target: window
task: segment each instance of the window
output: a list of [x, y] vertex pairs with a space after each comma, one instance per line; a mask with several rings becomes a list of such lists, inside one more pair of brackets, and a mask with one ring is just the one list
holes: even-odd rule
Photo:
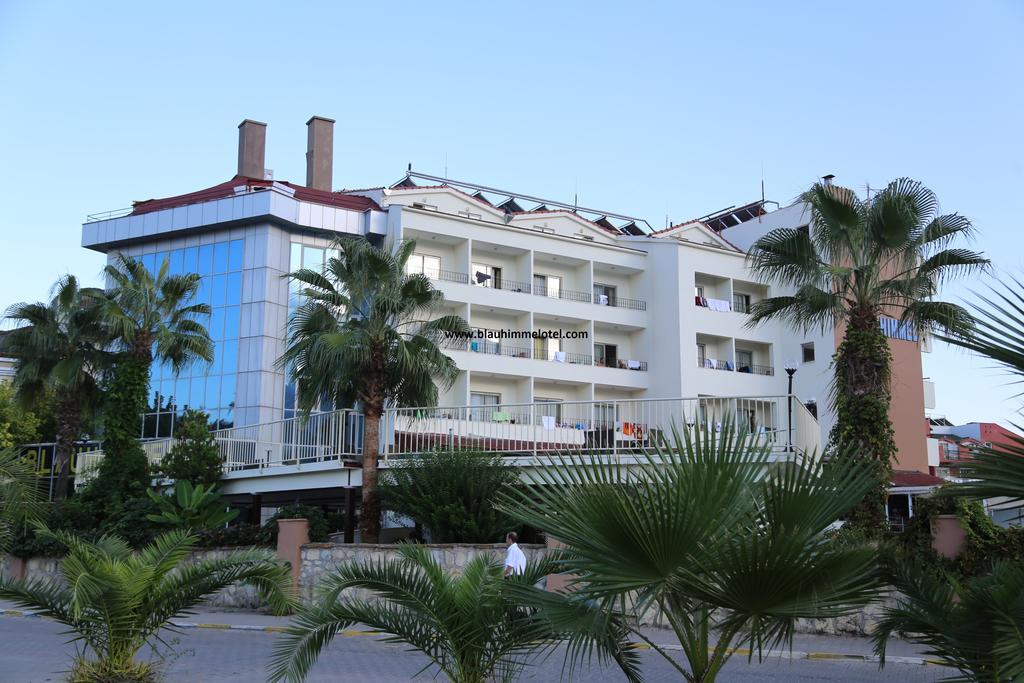
[[695, 285], [695, 297], [701, 298], [705, 298], [705, 289], [703, 285]]
[[552, 298], [560, 298], [561, 294], [561, 276], [535, 274], [533, 285], [535, 294]]
[[594, 403], [594, 415], [596, 422], [595, 426], [599, 426], [607, 428], [611, 428], [615, 427], [617, 420], [617, 406], [613, 403]]
[[814, 362], [815, 358], [815, 351], [813, 342], [802, 343], [801, 348], [802, 362], [807, 363]]
[[562, 340], [553, 338], [538, 337], [534, 339], [534, 358], [542, 360], [555, 360], [555, 354], [562, 350]]
[[497, 393], [472, 392], [470, 396], [471, 409], [470, 419], [475, 420], [490, 420], [495, 409], [501, 404], [501, 395]]
[[616, 287], [609, 285], [595, 283], [593, 286], [594, 302], [595, 303], [603, 305], [615, 306]]
[[742, 293], [733, 293], [733, 310], [740, 313], [749, 313], [751, 304], [750, 295]]
[[736, 362], [738, 371], [743, 372], [752, 372], [753, 368], [753, 351], [737, 349], [736, 352]]
[[536, 409], [536, 414], [538, 418], [537, 422], [543, 424], [542, 418], [546, 416], [554, 418], [556, 424], [561, 423], [562, 411], [562, 399], [554, 398], [549, 398], [535, 397]]
[[473, 274], [471, 281], [473, 284], [500, 289], [501, 287], [501, 268], [484, 264], [472, 263]]
[[706, 344], [702, 343], [697, 343], [696, 347], [697, 351], [697, 365], [700, 367], [704, 367], [706, 364], [707, 355], [706, 357]]
[[594, 353], [595, 365], [605, 367], [617, 367], [617, 345], [602, 343], [594, 343]]
[[408, 274], [422, 274], [432, 279], [439, 279], [441, 265], [441, 261], [440, 257], [431, 255], [415, 253], [410, 256], [405, 267]]

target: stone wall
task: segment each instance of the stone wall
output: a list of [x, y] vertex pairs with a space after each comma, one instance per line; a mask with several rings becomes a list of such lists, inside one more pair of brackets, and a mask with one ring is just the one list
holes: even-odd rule
[[[302, 564], [299, 579], [300, 598], [304, 601], [311, 601], [317, 583], [330, 571], [349, 562], [375, 561], [397, 558], [398, 545], [312, 543], [301, 547]], [[474, 557], [483, 554], [492, 556], [499, 561], [504, 560], [505, 544], [432, 544], [427, 547], [439, 565], [448, 572], [459, 574]], [[543, 556], [547, 549], [542, 545], [521, 544], [528, 561]]]

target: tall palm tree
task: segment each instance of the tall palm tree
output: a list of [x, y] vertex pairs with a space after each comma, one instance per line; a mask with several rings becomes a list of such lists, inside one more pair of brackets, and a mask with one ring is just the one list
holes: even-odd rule
[[[440, 676], [455, 683], [483, 683], [490, 680], [512, 681], [538, 656], [560, 642], [569, 641], [569, 668], [596, 650], [601, 661], [616, 661], [630, 680], [639, 680], [637, 651], [625, 638], [627, 632], [621, 620], [609, 617], [577, 596], [547, 594], [534, 586], [555, 569], [553, 558], [530, 561], [522, 575], [504, 578], [500, 561], [481, 555], [470, 561], [460, 576], [447, 575], [424, 545], [403, 544], [397, 560], [348, 564], [333, 572], [322, 582], [316, 602], [299, 612], [274, 650], [270, 680], [299, 683], [308, 675], [322, 649], [342, 630], [358, 623], [385, 631], [387, 642], [405, 643], [424, 654]], [[362, 599], [343, 594], [351, 588], [375, 592], [375, 599]], [[558, 606], [550, 612], [525, 606], [531, 600]]]
[[267, 550], [237, 550], [215, 559], [189, 560], [196, 538], [181, 530], [158, 537], [141, 551], [133, 552], [123, 540], [107, 535], [92, 543], [67, 533], [41, 530], [41, 534], [65, 544], [69, 552], [60, 564], [62, 583], [44, 579], [18, 580], [0, 578], [0, 597], [25, 607], [39, 610], [41, 614], [68, 626], [75, 640], [83, 641], [95, 659], [88, 659], [83, 655], [76, 659], [72, 680], [150, 681], [158, 679], [151, 663], [135, 661], [135, 654], [146, 645], [160, 644], [159, 630], [203, 599], [236, 582], [253, 584], [276, 613], [285, 613], [293, 604], [288, 570]]
[[54, 285], [52, 299], [47, 303], [18, 303], [9, 308], [5, 317], [19, 325], [2, 338], [2, 352], [16, 359], [14, 384], [19, 400], [30, 406], [49, 389], [56, 395], [57, 425], [54, 465], [56, 479], [55, 498], [63, 498], [68, 495], [70, 484], [70, 466], [75, 444], [82, 434], [83, 417], [99, 402], [98, 376], [106, 363], [104, 348], [108, 337], [99, 317], [98, 299], [94, 290], [80, 287], [76, 277], [67, 274]]
[[43, 514], [43, 508], [40, 500], [38, 478], [32, 463], [24, 458], [16, 447], [0, 449], [0, 554], [5, 553], [11, 539], [20, 527], [40, 519]]
[[150, 366], [154, 357], [169, 362], [176, 372], [195, 360], [212, 361], [214, 346], [202, 319], [212, 311], [208, 304], [194, 303], [200, 280], [199, 274], [169, 275], [167, 259], [154, 275], [138, 260], [118, 253], [104, 271], [108, 279], [108, 286], [100, 308], [100, 314], [120, 352], [113, 370], [105, 417], [104, 459], [101, 464], [100, 476], [106, 480], [112, 477], [121, 482], [147, 481], [146, 462], [138, 442], [142, 416], [147, 404]]
[[790, 642], [796, 618], [829, 618], [853, 612], [872, 599], [879, 584], [873, 547], [835, 544], [824, 532], [874, 485], [870, 465], [849, 458], [826, 464], [816, 458], [801, 465], [774, 463], [770, 446], [728, 424], [717, 434], [699, 427], [676, 431], [635, 465], [574, 456], [538, 473], [539, 485], [528, 491], [511, 491], [500, 506], [510, 514], [565, 544], [567, 554], [557, 567], [568, 574], [571, 589], [609, 610], [628, 604], [638, 616], [652, 609], [661, 612], [681, 644], [687, 668], [636, 628], [633, 633], [662, 655], [688, 681], [713, 682], [739, 642], [748, 643], [753, 652]]
[[939, 214], [936, 196], [917, 181], [901, 178], [864, 201], [852, 189], [818, 183], [800, 197], [810, 210], [810, 229], [777, 228], [756, 241], [748, 255], [754, 273], [793, 291], [789, 294], [769, 298], [752, 306], [750, 325], [779, 318], [803, 329], [817, 327], [824, 331], [844, 326], [844, 337], [833, 360], [835, 371], [833, 390], [837, 420], [829, 441], [840, 451], [875, 461], [878, 485], [853, 514], [868, 527], [880, 528], [884, 522], [885, 489], [896, 449], [889, 415], [891, 354], [879, 324], [879, 316], [892, 316], [924, 333], [934, 329], [959, 332], [969, 328], [971, 318], [959, 305], [935, 300], [941, 284], [949, 278], [985, 269], [990, 263], [979, 253], [952, 245], [957, 239], [971, 236], [971, 221], [957, 214]]
[[[886, 610], [875, 636], [875, 647], [884, 665], [887, 636], [897, 631], [928, 648], [928, 653], [961, 672], [965, 681], [1008, 681], [1024, 679], [1024, 566], [1020, 562], [1004, 561], [995, 563], [989, 575], [961, 579], [934, 568], [900, 564], [894, 568], [892, 580], [900, 595], [895, 606]], [[1024, 377], [1024, 285], [1015, 280], [1012, 285], [993, 292], [991, 297], [981, 297], [981, 305], [971, 306], [976, 324], [967, 334], [942, 337], [948, 342], [970, 350], [992, 360], [1018, 378]], [[968, 480], [941, 488], [940, 496], [965, 496], [982, 499], [1006, 497], [1006, 502], [1024, 504], [1024, 439], [1016, 436], [1011, 444], [981, 449], [962, 471]]]
[[362, 502], [360, 526], [362, 542], [378, 542], [380, 509], [377, 482], [380, 418], [387, 406], [429, 406], [437, 403], [438, 386], [447, 390], [455, 381], [458, 371], [454, 362], [441, 351], [440, 344], [446, 334], [469, 332], [466, 322], [458, 315], [436, 315], [444, 297], [423, 274], [406, 273], [406, 263], [416, 247], [413, 240], [379, 248], [360, 238], [339, 238], [334, 244], [338, 254], [327, 261], [322, 270], [302, 269], [288, 275], [300, 285], [304, 300], [289, 320], [289, 346], [279, 361], [296, 379], [299, 407], [308, 414], [325, 400], [340, 408], [360, 403], [365, 420], [362, 460]]

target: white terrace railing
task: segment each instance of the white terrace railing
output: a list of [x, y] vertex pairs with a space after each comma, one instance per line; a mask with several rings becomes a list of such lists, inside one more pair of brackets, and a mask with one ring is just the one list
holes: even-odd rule
[[361, 457], [363, 437], [363, 415], [351, 410], [339, 410], [270, 422], [218, 430], [213, 433], [219, 449], [225, 472], [268, 468], [317, 462], [349, 460]]
[[[77, 453], [75, 463], [75, 489], [80, 488], [90, 481], [96, 474], [104, 453], [102, 449], [89, 450]], [[164, 456], [168, 454], [173, 445], [173, 440], [167, 439], [142, 440], [141, 444], [151, 469], [156, 470]]]
[[419, 454], [440, 448], [469, 448], [521, 456], [532, 456], [571, 452], [627, 455], [653, 446], [661, 436], [671, 436], [672, 427], [706, 425], [711, 429], [719, 429], [730, 420], [740, 424], [777, 453], [791, 453], [813, 457], [821, 451], [821, 434], [818, 422], [796, 396], [779, 396], [548, 402], [459, 407], [389, 409], [382, 420], [382, 451], [386, 462], [390, 457]]

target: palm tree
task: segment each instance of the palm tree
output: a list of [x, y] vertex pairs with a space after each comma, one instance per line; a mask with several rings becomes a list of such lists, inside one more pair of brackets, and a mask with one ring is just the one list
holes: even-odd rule
[[953, 276], [969, 274], [987, 267], [989, 263], [981, 254], [951, 244], [973, 232], [970, 220], [957, 214], [939, 214], [936, 196], [918, 182], [905, 178], [896, 180], [865, 201], [852, 190], [829, 184], [816, 184], [800, 198], [810, 208], [810, 229], [777, 228], [756, 241], [748, 256], [754, 273], [793, 291], [789, 294], [769, 298], [752, 306], [750, 325], [778, 318], [804, 329], [845, 327], [844, 337], [833, 359], [835, 371], [833, 390], [837, 419], [829, 440], [837, 451], [876, 462], [878, 485], [854, 512], [853, 519], [872, 529], [883, 527], [885, 490], [896, 449], [889, 415], [891, 354], [879, 324], [879, 316], [892, 316], [922, 332], [935, 329], [959, 332], [969, 328], [970, 316], [958, 305], [935, 300], [940, 284]]
[[300, 285], [304, 300], [289, 320], [289, 345], [278, 363], [290, 371], [296, 380], [299, 406], [307, 414], [327, 400], [340, 408], [360, 403], [365, 420], [362, 454], [362, 502], [360, 524], [362, 542], [375, 543], [379, 535], [380, 508], [376, 482], [381, 416], [387, 406], [425, 406], [437, 404], [438, 386], [445, 390], [455, 382], [458, 371], [454, 361], [443, 353], [439, 345], [445, 335], [468, 332], [468, 326], [459, 315], [435, 316], [444, 298], [425, 275], [406, 273], [406, 263], [416, 247], [414, 241], [404, 241], [392, 248], [379, 248], [360, 238], [339, 238], [334, 244], [338, 254], [327, 261], [322, 270], [301, 269], [288, 275]]
[[137, 482], [148, 483], [146, 462], [138, 441], [142, 416], [146, 408], [151, 364], [154, 357], [169, 362], [176, 372], [195, 360], [212, 361], [214, 346], [206, 328], [198, 319], [211, 313], [210, 305], [193, 302], [201, 279], [198, 274], [168, 275], [168, 260], [161, 264], [156, 274], [151, 274], [141, 261], [120, 254], [104, 269], [110, 283], [100, 308], [101, 317], [121, 352], [113, 370], [105, 417], [104, 459], [101, 464], [100, 477], [105, 481]]
[[[596, 651], [602, 661], [615, 660], [630, 680], [639, 680], [638, 659], [634, 646], [625, 640], [626, 631], [621, 621], [609, 617], [577, 597], [547, 593], [533, 586], [555, 569], [552, 558], [531, 561], [522, 575], [503, 578], [501, 565], [496, 559], [480, 555], [471, 560], [460, 577], [446, 574], [425, 546], [404, 543], [399, 550], [399, 559], [347, 564], [329, 575], [320, 586], [317, 602], [301, 610], [275, 647], [270, 680], [297, 683], [305, 679], [323, 648], [342, 630], [358, 623], [385, 631], [385, 642], [405, 643], [426, 655], [441, 676], [456, 683], [481, 683], [492, 680], [512, 681], [534, 658], [559, 642], [569, 641], [569, 665]], [[557, 618], [523, 604], [535, 597], [538, 602], [558, 604]], [[376, 594], [376, 599], [362, 599], [342, 595], [347, 589], [366, 589]]]
[[81, 288], [76, 277], [67, 274], [54, 285], [52, 299], [47, 303], [21, 303], [13, 305], [5, 317], [19, 325], [3, 337], [2, 352], [16, 359], [14, 384], [19, 401], [31, 406], [49, 389], [56, 397], [57, 425], [54, 465], [56, 477], [55, 498], [63, 498], [68, 495], [70, 486], [70, 467], [75, 441], [81, 437], [83, 418], [99, 401], [98, 375], [106, 362], [104, 347], [107, 337], [98, 315], [97, 299], [94, 290]]
[[40, 519], [44, 513], [40, 500], [38, 479], [33, 464], [22, 456], [17, 448], [0, 449], [0, 555], [5, 553], [11, 540], [18, 528]]
[[156, 538], [150, 545], [136, 553], [121, 539], [107, 535], [92, 543], [67, 533], [40, 530], [40, 534], [62, 542], [70, 550], [61, 563], [62, 582], [41, 579], [25, 580], [0, 579], [0, 596], [68, 626], [76, 641], [82, 641], [95, 659], [89, 660], [83, 651], [75, 661], [74, 680], [148, 681], [157, 678], [152, 663], [135, 661], [135, 654], [145, 645], [155, 646], [161, 642], [158, 632], [201, 600], [238, 581], [254, 585], [277, 613], [285, 613], [293, 604], [288, 570], [268, 550], [237, 550], [217, 559], [189, 560], [196, 538], [180, 530]]
[[[902, 632], [909, 638], [928, 647], [928, 654], [961, 672], [964, 680], [983, 682], [1021, 680], [1024, 676], [1024, 567], [1018, 562], [995, 562], [990, 574], [961, 580], [947, 572], [927, 567], [897, 564], [893, 571], [892, 583], [900, 595], [895, 606], [887, 609], [875, 635], [875, 647], [884, 665], [887, 637], [894, 632]], [[942, 337], [946, 341], [991, 359], [1017, 377], [1024, 377], [1024, 285], [1014, 280], [1014, 285], [981, 300], [984, 306], [976, 305], [971, 308], [977, 324], [966, 334]], [[968, 481], [942, 487], [939, 496], [965, 496], [982, 499], [1003, 497], [1024, 504], [1024, 439], [1017, 437], [1012, 444], [981, 449], [963, 471]]]
[[884, 667], [888, 638], [898, 632], [927, 647], [926, 655], [960, 671], [963, 677], [955, 679], [983, 683], [1018, 681], [1024, 676], [1024, 566], [1013, 561], [994, 564], [992, 574], [960, 581], [944, 572], [912, 564], [896, 564], [892, 581], [898, 592], [896, 605], [886, 610], [873, 635], [875, 649]]
[[528, 491], [511, 491], [500, 506], [523, 523], [542, 530], [566, 546], [567, 556], [557, 563], [578, 595], [611, 609], [622, 604], [631, 605], [637, 615], [659, 610], [678, 638], [689, 668], [682, 665], [637, 629], [634, 634], [667, 659], [687, 681], [713, 681], [740, 640], [756, 652], [790, 642], [796, 618], [829, 618], [853, 612], [872, 599], [879, 584], [874, 550], [866, 545], [837, 545], [823, 532], [873, 486], [873, 474], [868, 464], [848, 458], [829, 464], [810, 459], [801, 464], [773, 463], [771, 448], [727, 423], [719, 434], [699, 428], [677, 431], [634, 465], [572, 455], [538, 474], [539, 484]]

